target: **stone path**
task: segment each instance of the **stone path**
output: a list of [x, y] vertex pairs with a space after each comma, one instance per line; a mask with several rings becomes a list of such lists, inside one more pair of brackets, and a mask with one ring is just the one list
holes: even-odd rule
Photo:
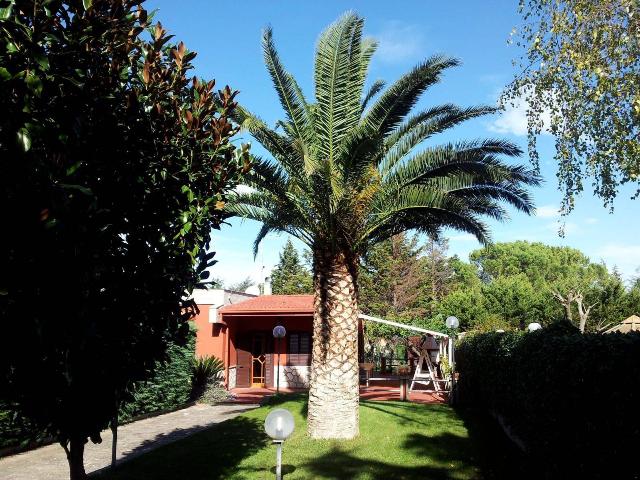
[[[182, 439], [215, 424], [234, 417], [257, 406], [248, 404], [211, 406], [199, 404], [188, 408], [121, 426], [118, 430], [117, 459], [127, 460], [169, 443]], [[64, 451], [57, 443], [13, 456], [0, 459], [0, 480], [65, 480], [69, 478], [68, 465]], [[102, 435], [102, 444], [88, 443], [85, 448], [85, 468], [88, 473], [110, 466], [112, 437], [110, 431], [106, 430]]]

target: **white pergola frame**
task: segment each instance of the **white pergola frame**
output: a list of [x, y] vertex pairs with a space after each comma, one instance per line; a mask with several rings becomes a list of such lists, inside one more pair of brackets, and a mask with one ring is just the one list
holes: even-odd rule
[[440, 337], [445, 340], [448, 358], [453, 373], [455, 369], [454, 344], [452, 336], [439, 332], [430, 330], [415, 326], [371, 316], [360, 313], [359, 316], [360, 319], [388, 325], [395, 327], [431, 335], [435, 337]]
[[418, 327], [384, 319], [367, 315], [360, 313], [359, 318], [379, 323], [390, 325], [396, 327], [414, 331], [423, 333], [428, 334], [434, 336], [450, 338], [451, 337], [447, 334]]

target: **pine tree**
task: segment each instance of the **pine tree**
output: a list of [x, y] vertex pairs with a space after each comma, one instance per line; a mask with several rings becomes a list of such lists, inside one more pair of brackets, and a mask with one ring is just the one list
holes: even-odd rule
[[439, 240], [429, 239], [424, 248], [424, 256], [422, 261], [428, 277], [428, 299], [430, 306], [430, 310], [448, 294], [451, 289], [454, 276], [454, 271], [450, 264], [447, 256], [448, 248], [448, 241], [445, 239]]
[[274, 294], [309, 294], [313, 293], [313, 282], [311, 274], [308, 270], [301, 262], [298, 253], [290, 238], [285, 245], [279, 257], [279, 262], [272, 272], [272, 290]]
[[430, 283], [421, 257], [425, 249], [425, 245], [420, 245], [417, 236], [409, 237], [404, 234], [399, 234], [373, 247], [368, 255], [363, 260], [360, 273], [360, 283], [359, 300], [362, 310], [372, 314], [385, 316], [420, 315], [425, 312], [419, 308], [425, 287]]

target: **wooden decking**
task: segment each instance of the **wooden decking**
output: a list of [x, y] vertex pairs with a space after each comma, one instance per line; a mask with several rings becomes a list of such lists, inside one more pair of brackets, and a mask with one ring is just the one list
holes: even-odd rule
[[[400, 401], [400, 390], [396, 381], [395, 385], [390, 382], [373, 382], [369, 387], [363, 386], [360, 387], [360, 396], [361, 400], [374, 401]], [[237, 388], [231, 390], [235, 397], [235, 402], [248, 404], [255, 403], [260, 403], [264, 398], [275, 394], [275, 389], [267, 388]], [[447, 399], [446, 393], [423, 390], [414, 390], [408, 393], [408, 401], [416, 403], [431, 404], [445, 403]], [[280, 393], [291, 393], [297, 390], [285, 389], [280, 388]]]

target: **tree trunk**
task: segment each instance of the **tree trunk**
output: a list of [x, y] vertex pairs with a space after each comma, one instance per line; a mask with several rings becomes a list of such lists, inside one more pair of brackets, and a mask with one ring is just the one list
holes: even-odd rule
[[70, 472], [70, 480], [86, 480], [87, 477], [84, 466], [83, 458], [86, 439], [77, 437], [70, 439], [69, 448], [65, 449], [67, 456]]
[[308, 412], [308, 433], [314, 439], [350, 439], [359, 435], [359, 390], [358, 339], [358, 318], [356, 272], [356, 262], [342, 253], [332, 255], [315, 252], [314, 257], [314, 302], [313, 343]]
[[112, 419], [110, 427], [112, 434], [112, 441], [111, 464], [111, 468], [115, 470], [117, 458], [117, 444], [118, 422], [118, 417], [117, 412]]
[[574, 292], [570, 290], [565, 299], [561, 294], [557, 291], [552, 292], [553, 296], [557, 299], [564, 309], [565, 315], [566, 320], [572, 323], [572, 312], [571, 307], [574, 300]]
[[577, 306], [580, 320], [579, 325], [580, 332], [584, 334], [587, 320], [589, 316], [591, 310], [596, 304], [589, 305], [585, 310], [583, 302], [584, 298], [582, 293], [578, 293], [575, 299]]

